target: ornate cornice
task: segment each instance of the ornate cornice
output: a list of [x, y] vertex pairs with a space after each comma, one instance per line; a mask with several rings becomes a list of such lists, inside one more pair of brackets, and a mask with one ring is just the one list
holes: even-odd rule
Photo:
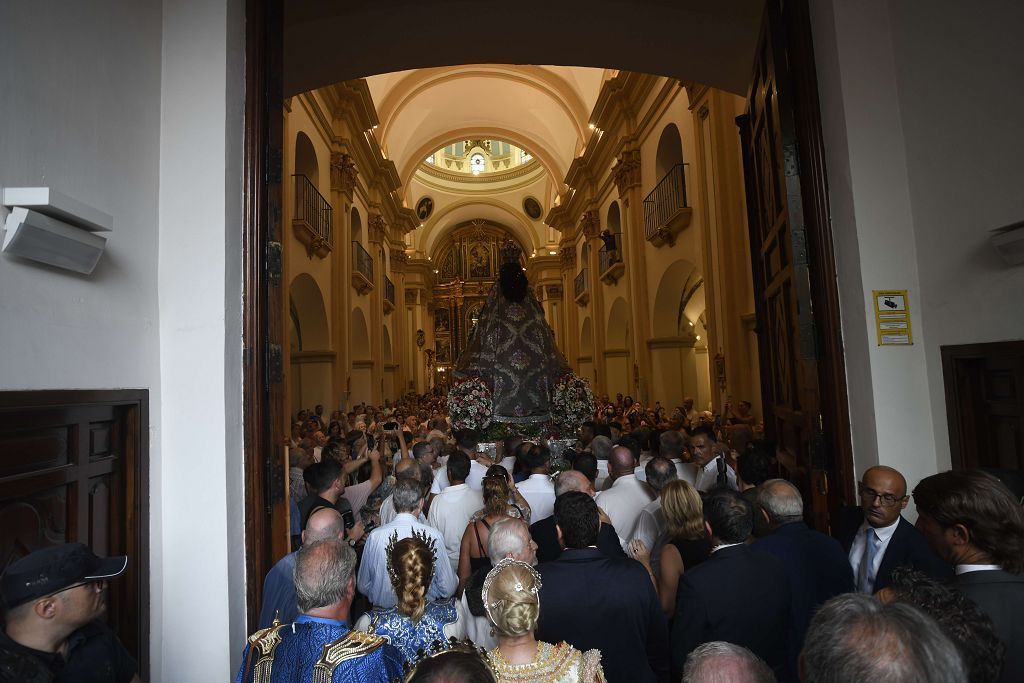
[[576, 266], [576, 249], [573, 245], [562, 247], [560, 251], [560, 265], [562, 270], [574, 271]]
[[331, 171], [331, 189], [334, 191], [340, 191], [344, 193], [349, 201], [351, 202], [353, 198], [353, 192], [357, 184], [359, 172], [353, 159], [349, 154], [340, 152], [332, 152], [330, 165]]
[[383, 242], [386, 234], [387, 224], [383, 216], [378, 213], [370, 213], [368, 220], [368, 234], [369, 241], [376, 243]]
[[596, 238], [600, 234], [601, 224], [599, 211], [594, 209], [585, 211], [581, 214], [580, 221], [581, 230], [588, 239]]
[[620, 198], [624, 198], [628, 190], [641, 185], [641, 162], [639, 149], [629, 149], [621, 153], [612, 169], [613, 178], [618, 190]]

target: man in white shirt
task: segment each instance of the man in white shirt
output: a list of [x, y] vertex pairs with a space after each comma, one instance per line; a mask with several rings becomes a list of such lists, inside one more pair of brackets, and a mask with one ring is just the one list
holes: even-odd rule
[[[398, 540], [410, 537], [414, 531], [420, 532], [435, 540], [437, 547], [444, 547], [445, 540], [439, 531], [430, 526], [421, 524], [417, 519], [423, 508], [423, 494], [418, 482], [409, 479], [397, 483], [393, 495], [394, 505], [398, 514], [392, 522], [377, 528], [367, 537], [358, 574], [357, 586], [359, 591], [366, 596], [375, 607], [388, 608], [395, 606], [397, 601], [387, 570], [386, 547], [394, 534]], [[453, 595], [458, 585], [458, 579], [449, 562], [437, 561], [427, 600], [447, 598]]]
[[[458, 433], [456, 439], [456, 445], [459, 450], [467, 455], [471, 461], [470, 471], [465, 483], [471, 488], [478, 491], [482, 491], [482, 482], [487, 470], [493, 463], [482, 453], [477, 452], [478, 441], [475, 431], [470, 429], [465, 429]], [[440, 469], [435, 472], [435, 477], [430, 493], [438, 494], [451, 484], [445, 469]]]
[[[397, 462], [394, 469], [395, 482], [407, 479], [417, 481], [424, 493], [428, 493], [433, 480], [432, 472], [428, 463], [406, 458]], [[393, 501], [393, 494], [386, 497], [382, 502], [380, 510], [380, 525], [391, 523], [397, 514]], [[421, 523], [427, 524], [427, 517], [421, 513], [418, 518]]]
[[597, 476], [594, 484], [595, 490], [601, 491], [609, 475], [608, 460], [612, 451], [612, 444], [611, 439], [603, 435], [597, 435], [591, 441], [589, 448], [590, 452], [597, 458]]
[[533, 445], [524, 456], [524, 463], [529, 468], [530, 476], [518, 485], [518, 489], [531, 508], [531, 523], [547, 518], [553, 514], [555, 495], [554, 486], [549, 475], [551, 451], [544, 445]]
[[713, 430], [707, 427], [700, 427], [694, 431], [690, 439], [690, 446], [693, 464], [697, 467], [695, 487], [699, 491], [705, 493], [716, 487], [723, 468], [728, 488], [738, 490], [735, 472], [729, 464], [726, 457], [727, 451], [723, 445], [718, 444]]
[[612, 481], [611, 488], [598, 494], [596, 500], [599, 506], [603, 509], [622, 538], [628, 537], [636, 522], [641, 510], [654, 499], [650, 489], [636, 478], [634, 471], [636, 464], [636, 455], [627, 445], [618, 445], [613, 448], [609, 461], [610, 477]]
[[[659, 455], [671, 461], [676, 470], [677, 478], [695, 486], [698, 473], [696, 465], [684, 462], [683, 457], [686, 443], [684, 435], [676, 430], [666, 430], [659, 435]], [[650, 459], [642, 461], [635, 471], [637, 478], [646, 482], [646, 466]]]
[[472, 515], [483, 507], [483, 498], [482, 493], [469, 487], [465, 482], [470, 470], [471, 463], [467, 455], [460, 451], [450, 455], [446, 468], [447, 479], [452, 483], [433, 498], [428, 517], [428, 523], [442, 533], [444, 540], [444, 546], [453, 571], [457, 571], [462, 538]]
[[652, 459], [646, 464], [646, 483], [659, 495], [655, 500], [647, 504], [640, 512], [632, 532], [629, 537], [631, 541], [640, 540], [650, 552], [651, 565], [656, 576], [660, 576], [660, 559], [661, 549], [667, 539], [666, 525], [661, 500], [661, 492], [665, 485], [678, 478], [675, 468], [670, 460], [659, 456]]

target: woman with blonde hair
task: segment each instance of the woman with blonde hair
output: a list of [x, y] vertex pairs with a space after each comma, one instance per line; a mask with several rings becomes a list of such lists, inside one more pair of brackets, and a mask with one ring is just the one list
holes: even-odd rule
[[388, 609], [374, 608], [357, 621], [355, 628], [382, 636], [399, 649], [405, 661], [411, 665], [416, 663], [419, 651], [427, 651], [435, 641], [444, 644], [453, 639], [465, 638], [465, 621], [460, 603], [454, 598], [431, 601], [426, 600], [437, 560], [437, 551], [434, 541], [424, 534], [415, 533], [410, 537], [398, 541], [397, 530], [391, 537], [386, 553], [388, 573], [398, 601], [396, 606]]
[[667, 483], [661, 492], [662, 507], [669, 541], [662, 547], [660, 559], [660, 578], [657, 582], [658, 592], [663, 610], [670, 620], [674, 615], [678, 585], [683, 573], [710, 557], [711, 545], [705, 530], [701, 498], [697, 490], [684, 480], [675, 480]]
[[597, 650], [579, 651], [564, 641], [556, 645], [536, 640], [534, 635], [540, 612], [539, 596], [541, 585], [541, 577], [537, 570], [525, 562], [507, 558], [500, 561], [488, 574], [483, 587], [482, 597], [486, 614], [497, 636], [498, 646], [489, 652], [490, 661], [499, 683], [526, 683], [534, 681], [556, 683], [604, 683], [605, 679], [600, 662], [601, 653]]

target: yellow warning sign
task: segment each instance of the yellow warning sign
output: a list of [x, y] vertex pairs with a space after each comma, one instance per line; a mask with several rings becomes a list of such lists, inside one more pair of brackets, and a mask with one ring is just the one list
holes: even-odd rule
[[873, 295], [878, 345], [913, 345], [908, 297], [906, 290], [873, 290]]

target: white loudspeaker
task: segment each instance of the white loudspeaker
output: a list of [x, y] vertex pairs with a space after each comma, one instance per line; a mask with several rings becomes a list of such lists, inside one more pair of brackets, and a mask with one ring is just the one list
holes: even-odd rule
[[91, 274], [106, 246], [106, 238], [95, 233], [111, 231], [113, 221], [112, 217], [47, 188], [4, 188], [3, 204], [12, 208], [6, 220], [2, 252], [85, 274]]
[[1023, 221], [1000, 228], [991, 231], [990, 243], [1008, 264], [1015, 265], [1024, 263], [1024, 221]]

